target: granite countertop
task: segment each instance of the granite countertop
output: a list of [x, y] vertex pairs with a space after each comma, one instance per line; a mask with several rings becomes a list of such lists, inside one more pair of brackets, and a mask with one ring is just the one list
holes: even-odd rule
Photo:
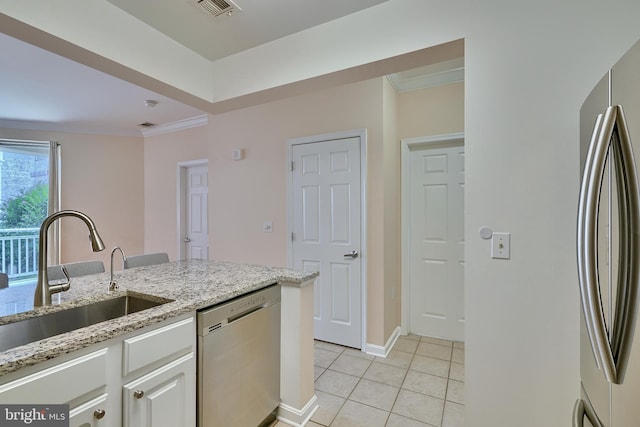
[[139, 312], [0, 352], [0, 377], [21, 368], [39, 363], [159, 322], [174, 317], [224, 302], [233, 298], [275, 283], [303, 283], [316, 277], [319, 273], [304, 273], [292, 269], [201, 260], [173, 262], [115, 272], [114, 279], [120, 289], [109, 293], [110, 272], [86, 276], [71, 279], [71, 290], [54, 295], [54, 300], [59, 294], [61, 303], [14, 315], [0, 317], [0, 325], [104, 299], [130, 294], [143, 294], [173, 300], [168, 303]]

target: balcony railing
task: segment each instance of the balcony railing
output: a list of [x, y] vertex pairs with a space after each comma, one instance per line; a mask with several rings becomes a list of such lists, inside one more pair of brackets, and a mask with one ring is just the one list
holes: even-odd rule
[[9, 275], [10, 283], [20, 281], [25, 281], [37, 277], [38, 261], [39, 233], [39, 228], [23, 228], [21, 229], [0, 229], [0, 270]]

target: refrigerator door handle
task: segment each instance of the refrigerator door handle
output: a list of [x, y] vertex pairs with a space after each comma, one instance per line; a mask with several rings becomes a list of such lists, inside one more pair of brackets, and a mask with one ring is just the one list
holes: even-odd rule
[[590, 422], [593, 427], [604, 427], [604, 425], [599, 418], [588, 400], [578, 399], [574, 405], [573, 418], [573, 427], [584, 427], [584, 420], [585, 418]]
[[614, 109], [616, 127], [612, 133], [614, 157], [616, 164], [616, 184], [619, 189], [618, 204], [620, 231], [619, 245], [620, 261], [617, 282], [617, 295], [612, 337], [612, 353], [616, 362], [617, 378], [616, 384], [622, 384], [629, 359], [633, 340], [637, 313], [640, 282], [640, 206], [636, 165], [631, 141], [622, 106], [615, 106], [608, 109]]
[[587, 245], [588, 221], [598, 223], [590, 218], [597, 213], [597, 207], [590, 207], [588, 202], [595, 203], [599, 200], [599, 194], [594, 194], [594, 180], [598, 180], [594, 175], [594, 163], [604, 163], [604, 159], [595, 161], [595, 157], [606, 157], [606, 147], [596, 147], [604, 115], [600, 114], [597, 118], [588, 148], [580, 190], [577, 220], [577, 255], [578, 275], [581, 300], [587, 332], [596, 364], [598, 368], [602, 370], [601, 353], [594, 338], [593, 305], [600, 297], [594, 295], [594, 291], [599, 292], [599, 286], [591, 286], [597, 283], [598, 278], [597, 271], [593, 263], [589, 264], [586, 260], [594, 257], [587, 256], [588, 247]]
[[[628, 362], [636, 319], [638, 300], [640, 211], [638, 196], [637, 172], [629, 133], [621, 106], [613, 106], [608, 108], [603, 116], [598, 118], [591, 141], [581, 188], [578, 215], [578, 270], [582, 303], [587, 329], [597, 363], [603, 370], [608, 381], [614, 384], [622, 384]], [[601, 292], [598, 274], [598, 211], [606, 162], [610, 154], [610, 163], [615, 172], [615, 180], [618, 191], [619, 241], [619, 259], [617, 283], [617, 295], [613, 328], [609, 334], [602, 305]]]

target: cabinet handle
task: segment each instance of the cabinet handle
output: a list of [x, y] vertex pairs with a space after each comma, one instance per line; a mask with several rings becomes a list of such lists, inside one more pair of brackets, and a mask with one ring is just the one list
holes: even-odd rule
[[134, 390], [133, 396], [137, 399], [142, 399], [140, 398], [144, 397], [144, 391], [140, 390], [136, 390], [135, 392]]
[[105, 410], [101, 409], [96, 409], [94, 412], [94, 417], [99, 420], [100, 419], [101, 419], [105, 416], [106, 412]]

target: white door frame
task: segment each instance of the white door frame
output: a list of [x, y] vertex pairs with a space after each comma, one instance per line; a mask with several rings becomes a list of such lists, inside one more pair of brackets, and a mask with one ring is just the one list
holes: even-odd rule
[[401, 252], [402, 268], [401, 291], [402, 295], [401, 314], [401, 334], [405, 335], [409, 332], [410, 314], [410, 244], [410, 199], [409, 195], [410, 183], [410, 155], [412, 150], [423, 148], [435, 148], [439, 146], [449, 146], [458, 143], [464, 143], [464, 133], [454, 133], [430, 136], [407, 138], [401, 140], [401, 168], [402, 172], [401, 183], [401, 195], [402, 199], [401, 212]]
[[292, 147], [295, 145], [350, 138], [359, 137], [360, 139], [361, 202], [360, 234], [361, 238], [360, 254], [361, 264], [361, 345], [362, 352], [366, 350], [367, 322], [366, 324], [367, 314], [367, 261], [368, 257], [367, 246], [366, 197], [367, 189], [366, 159], [367, 137], [366, 128], [353, 130], [295, 138], [286, 141], [287, 147], [287, 188], [287, 240], [288, 262], [289, 267], [293, 267], [293, 247], [291, 237], [293, 230], [293, 202], [292, 198], [293, 180], [293, 174], [291, 173], [292, 155]]
[[186, 183], [186, 172], [188, 168], [198, 166], [208, 166], [208, 159], [200, 159], [196, 160], [177, 162], [177, 250], [176, 252], [178, 261], [186, 258], [184, 251], [183, 239], [186, 233], [186, 218], [185, 211], [186, 193], [185, 189]]

